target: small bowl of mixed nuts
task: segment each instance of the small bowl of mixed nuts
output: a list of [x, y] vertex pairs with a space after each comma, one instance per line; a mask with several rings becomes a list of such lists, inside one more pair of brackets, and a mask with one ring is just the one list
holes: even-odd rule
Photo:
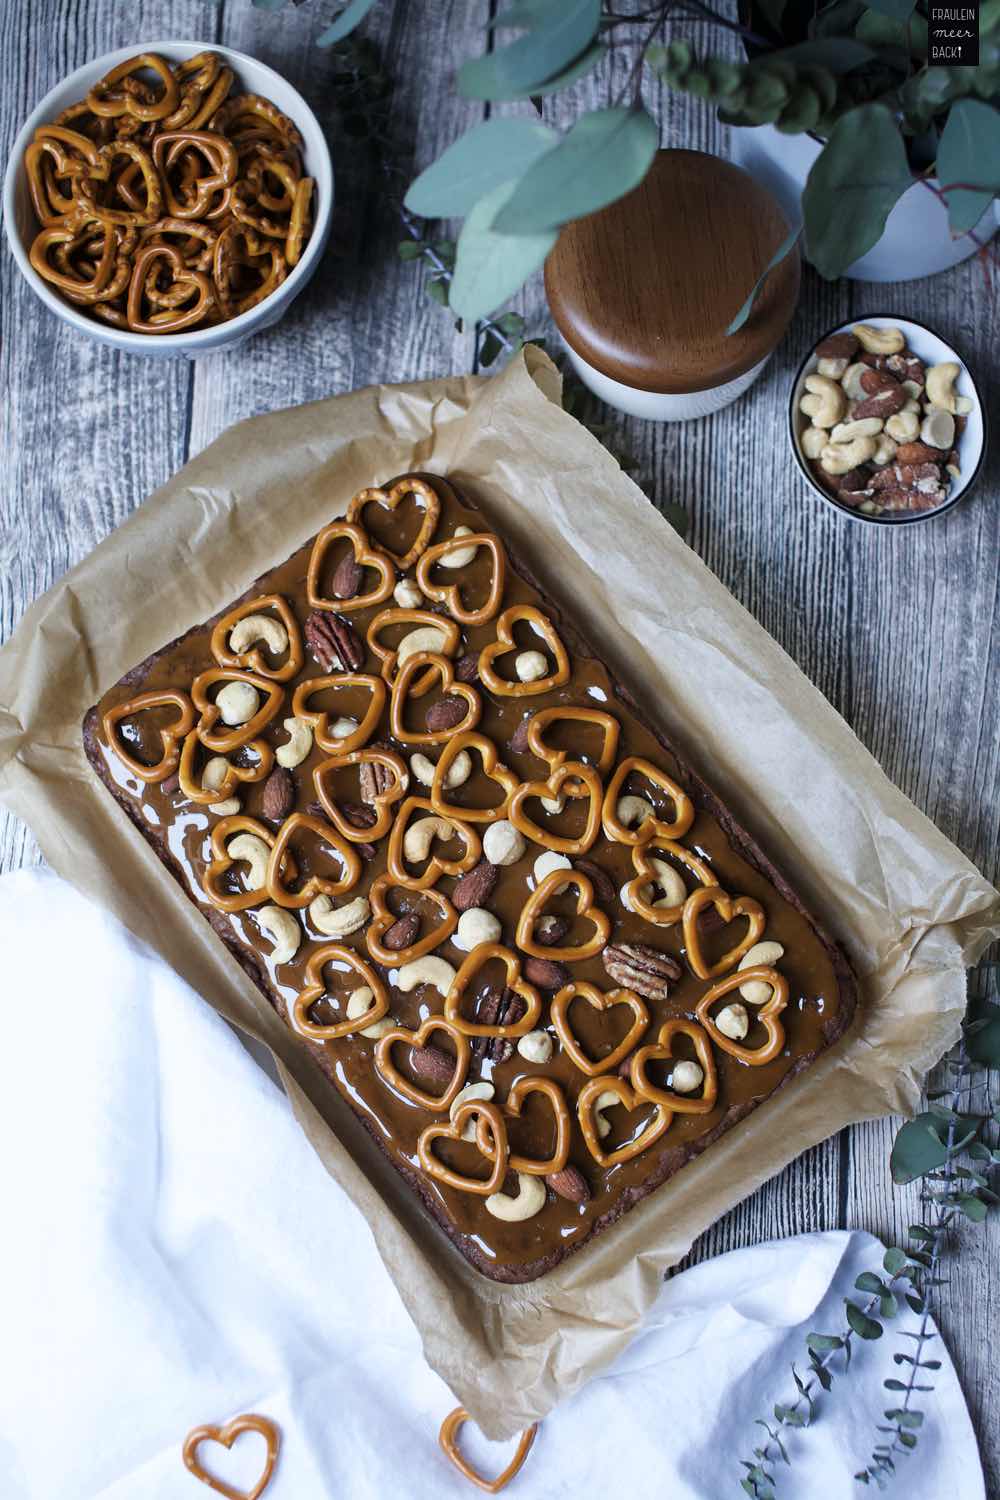
[[878, 524], [901, 525], [929, 519], [951, 509], [969, 491], [982, 466], [986, 444], [984, 407], [970, 372], [951, 347], [925, 326], [904, 319], [881, 316], [839, 326], [825, 335], [803, 361], [793, 384], [789, 412], [789, 429], [794, 456], [806, 480], [822, 499], [853, 519]]

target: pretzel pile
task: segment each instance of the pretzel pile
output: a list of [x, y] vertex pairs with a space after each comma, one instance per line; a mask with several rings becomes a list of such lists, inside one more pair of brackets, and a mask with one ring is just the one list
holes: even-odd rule
[[310, 235], [313, 180], [303, 174], [301, 136], [294, 123], [267, 98], [243, 92], [230, 96], [235, 76], [217, 54], [207, 51], [173, 65], [157, 54], [143, 53], [116, 66], [80, 100], [37, 129], [24, 157], [28, 187], [39, 229], [28, 255], [33, 268], [69, 302], [124, 331], [167, 334], [224, 323], [268, 298], [298, 262]]
[[[272, 941], [291, 1028], [317, 1046], [370, 1043], [370, 1070], [390, 1096], [423, 1116], [415, 1154], [424, 1175], [442, 1187], [481, 1200], [496, 1219], [528, 1219], [559, 1197], [582, 1204], [596, 1192], [579, 1166], [584, 1149], [594, 1170], [606, 1173], [650, 1150], [680, 1120], [709, 1115], [720, 1106], [719, 1051], [754, 1069], [772, 1063], [784, 1048], [789, 982], [774, 966], [784, 949], [764, 940], [767, 918], [757, 899], [725, 891], [694, 839], [696, 804], [663, 766], [623, 749], [627, 727], [615, 712], [566, 699], [571, 657], [552, 618], [535, 604], [505, 599], [506, 554], [495, 534], [460, 528], [440, 539], [440, 500], [429, 481], [408, 477], [389, 490], [365, 489], [313, 542], [307, 573], [308, 617], [302, 622], [280, 592], [249, 598], [216, 622], [209, 641], [215, 662], [180, 687], [145, 692], [106, 710], [103, 735], [119, 759], [147, 785], [176, 777], [179, 796], [216, 810], [202, 883], [205, 899], [222, 913], [254, 912]], [[504, 764], [502, 748], [481, 730], [493, 704], [511, 699], [527, 708], [510, 748], [535, 759], [539, 774], [525, 778]], [[682, 958], [697, 991], [679, 1014], [670, 992], [683, 973], [680, 962], [653, 943], [613, 943], [623, 911], [641, 919], [652, 941], [669, 928], [683, 936]], [[404, 499], [418, 509], [418, 534], [405, 553], [394, 553], [365, 527], [369, 506], [391, 514]], [[629, 1027], [618, 1043], [594, 1057], [577, 1032], [586, 1009], [625, 1015]], [[150, 708], [158, 709], [161, 754], [153, 766], [123, 743], [122, 726]], [[540, 1156], [518, 1148], [517, 1133], [528, 1103], [549, 1121], [550, 1147]], [[518, 913], [506, 931], [489, 902], [500, 881], [525, 883]], [[497, 1072], [479, 1067], [484, 1044], [528, 1065], [502, 1090]], [[413, 1029], [393, 1017], [393, 988], [405, 994], [420, 987], [424, 1020]], [[618, 893], [592, 852], [626, 857], [634, 873]], [[706, 954], [706, 914], [720, 929], [741, 923], [723, 954]], [[502, 971], [502, 1010], [483, 1012], [484, 973]], [[573, 973], [575, 965], [599, 957], [613, 986], [606, 990]], [[264, 780], [263, 818], [245, 815], [239, 800], [247, 787]], [[490, 568], [471, 598], [464, 571], [482, 550]], [[412, 576], [425, 607], [386, 605]], [[316, 699], [350, 692], [352, 718]], [[514, 635], [527, 627], [539, 649], [526, 653]], [[570, 833], [553, 822], [566, 809], [578, 811]], [[309, 654], [325, 675], [297, 677]], [[586, 758], [573, 745], [585, 731], [594, 747]], [[465, 789], [475, 768], [482, 771], [474, 798]], [[475, 652], [467, 649], [470, 624], [481, 632]], [[291, 767], [305, 782], [293, 796]], [[350, 622], [369, 612], [364, 634]], [[545, 1069], [558, 1054], [560, 1077]]]

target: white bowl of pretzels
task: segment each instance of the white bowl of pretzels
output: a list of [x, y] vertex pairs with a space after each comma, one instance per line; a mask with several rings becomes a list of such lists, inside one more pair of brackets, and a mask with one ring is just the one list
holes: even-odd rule
[[334, 189], [332, 161], [319, 122], [300, 94], [269, 66], [232, 49], [175, 40], [108, 53], [75, 71], [43, 98], [17, 135], [5, 175], [3, 210], [8, 241], [21, 272], [38, 297], [67, 324], [116, 348], [155, 357], [193, 357], [234, 347], [279, 319], [315, 272], [329, 235]]

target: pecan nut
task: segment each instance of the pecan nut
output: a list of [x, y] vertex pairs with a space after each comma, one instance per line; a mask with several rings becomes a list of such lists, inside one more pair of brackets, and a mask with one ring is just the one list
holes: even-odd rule
[[[524, 1001], [511, 989], [491, 986], [480, 997], [476, 1012], [476, 1020], [478, 1024], [495, 1026], [516, 1023], [524, 1015], [526, 1007]], [[481, 1059], [488, 1059], [495, 1063], [505, 1063], [514, 1053], [514, 1042], [508, 1038], [486, 1037], [476, 1037], [472, 1044], [472, 1052]]]
[[282, 823], [292, 810], [295, 800], [295, 784], [288, 768], [274, 767], [264, 784], [262, 795], [262, 812], [265, 819], [274, 822]]
[[365, 659], [365, 645], [349, 620], [329, 611], [313, 610], [305, 620], [304, 633], [307, 646], [317, 663], [327, 672], [340, 670], [355, 672], [361, 668]]
[[420, 929], [420, 919], [418, 914], [410, 912], [400, 917], [382, 934], [382, 942], [383, 946], [393, 952], [405, 949], [412, 945], [417, 939]]
[[456, 910], [463, 912], [470, 909], [484, 906], [495, 889], [499, 878], [499, 868], [483, 857], [475, 866], [462, 875], [456, 884], [451, 897], [452, 903]]
[[588, 1182], [580, 1170], [572, 1164], [568, 1164], [560, 1172], [547, 1174], [544, 1179], [547, 1185], [559, 1196], [575, 1204], [581, 1204], [590, 1200], [591, 1192]]
[[668, 997], [670, 984], [681, 977], [680, 965], [669, 955], [645, 943], [611, 944], [602, 951], [602, 960], [607, 973], [616, 984], [652, 1001], [664, 1000]]
[[[359, 789], [361, 798], [364, 803], [372, 803], [391, 790], [396, 780], [395, 773], [390, 766], [380, 761], [364, 761], [359, 764]], [[369, 748], [373, 750], [388, 749], [384, 742], [372, 742]]]

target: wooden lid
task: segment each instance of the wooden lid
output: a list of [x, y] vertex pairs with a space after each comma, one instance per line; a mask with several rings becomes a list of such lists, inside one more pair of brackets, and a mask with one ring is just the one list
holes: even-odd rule
[[746, 325], [730, 338], [724, 333], [790, 228], [775, 198], [743, 170], [705, 152], [661, 149], [641, 186], [609, 207], [564, 227], [545, 267], [546, 291], [556, 326], [574, 351], [608, 377], [647, 392], [678, 394], [714, 388], [746, 372], [774, 349], [792, 317], [799, 290], [800, 260], [796, 249], [769, 275]]

